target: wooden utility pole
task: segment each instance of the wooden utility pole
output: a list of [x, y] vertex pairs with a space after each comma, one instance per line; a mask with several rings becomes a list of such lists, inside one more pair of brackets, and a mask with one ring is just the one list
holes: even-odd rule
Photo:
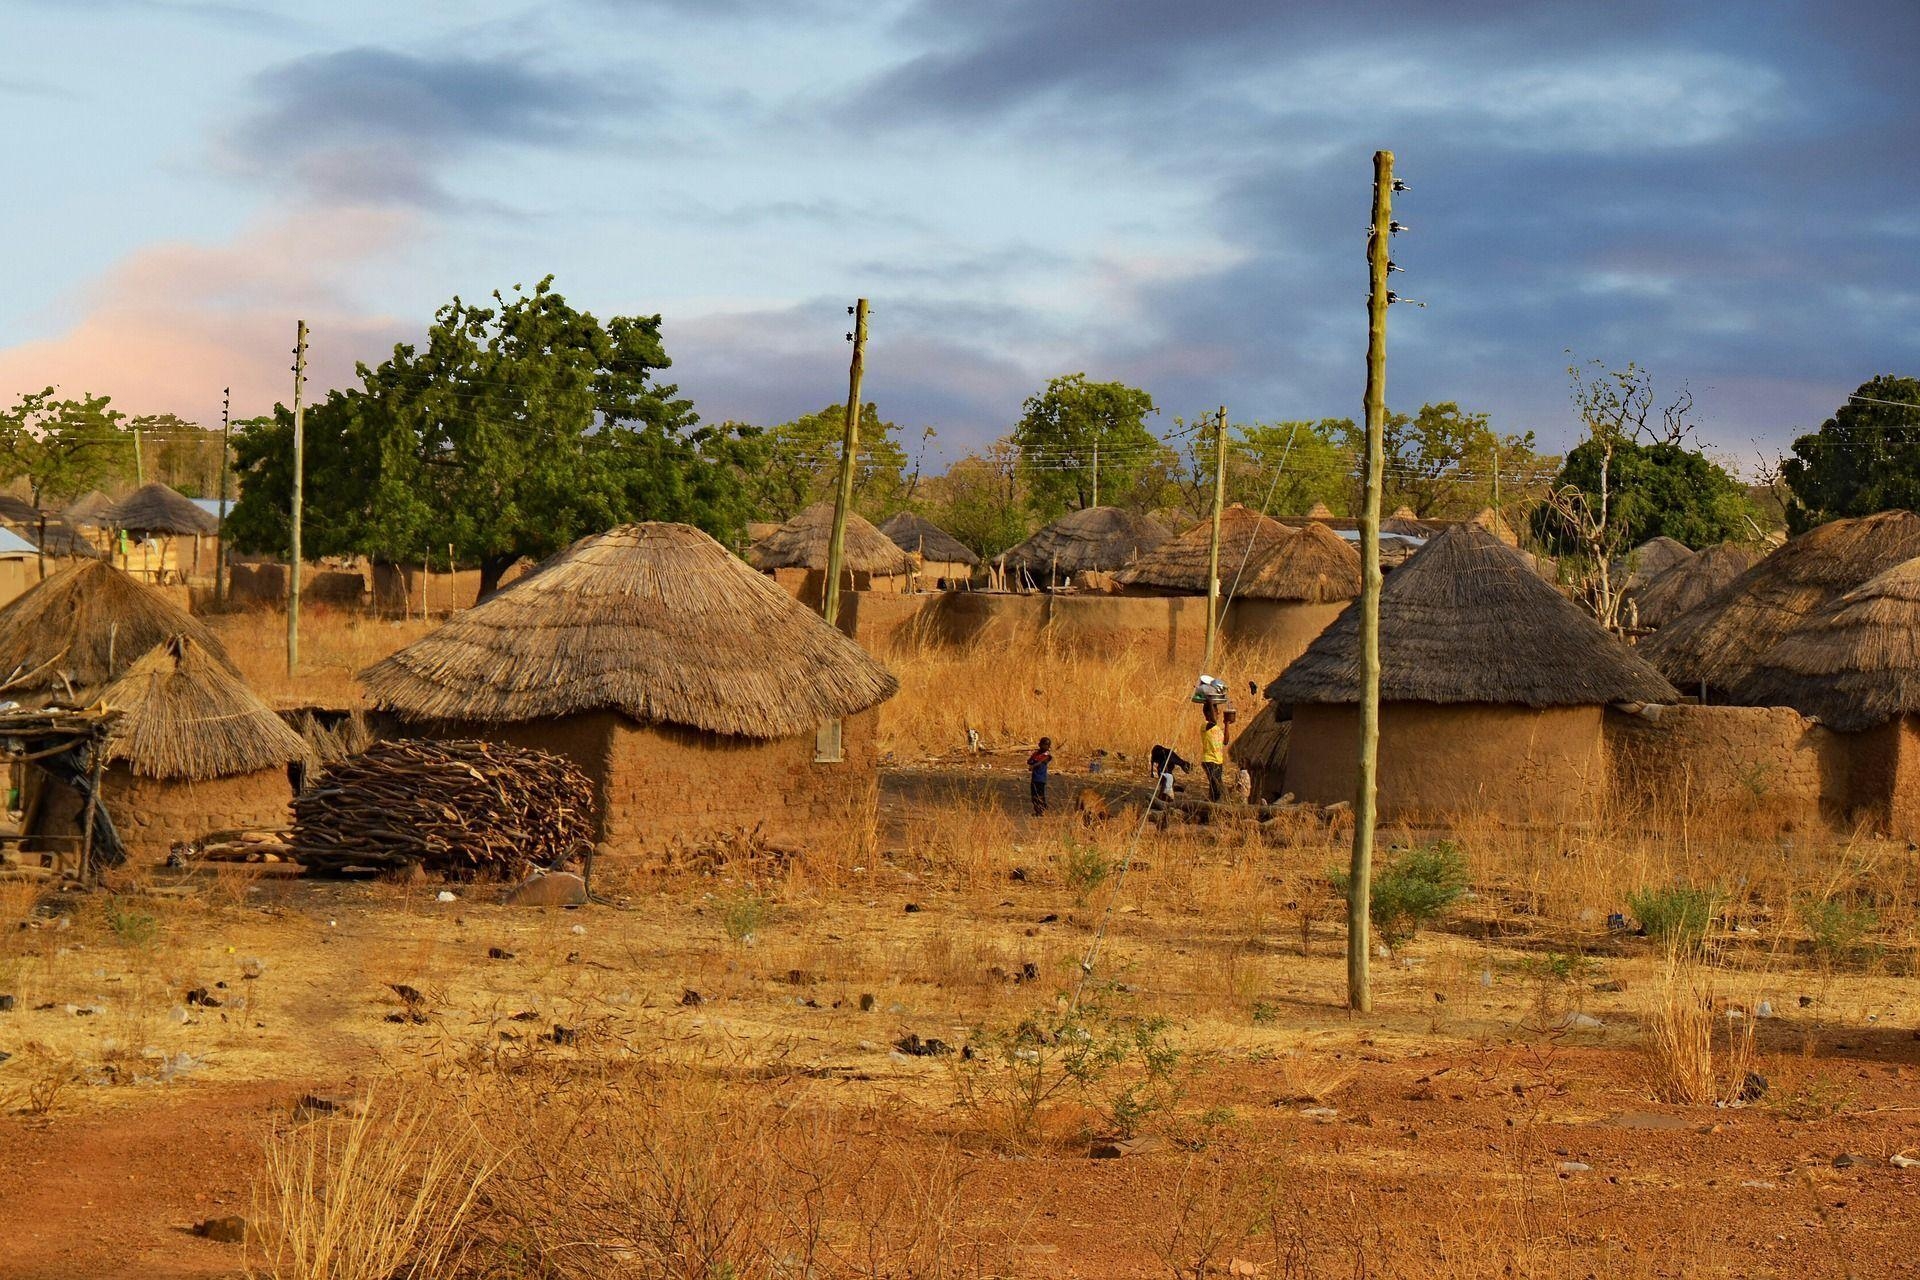
[[824, 619], [831, 625], [837, 626], [841, 576], [843, 569], [846, 522], [852, 505], [857, 452], [865, 344], [867, 333], [868, 300], [860, 297], [852, 311], [855, 317], [855, 328], [849, 336], [853, 346], [849, 375], [850, 390], [846, 408], [842, 458], [830, 542], [822, 611]]
[[224, 525], [229, 500], [230, 418], [230, 387], [223, 390], [222, 427], [222, 453], [220, 461], [218, 491], [221, 524], [216, 561], [216, 601], [224, 606], [228, 596], [226, 531]]
[[1207, 674], [1213, 674], [1219, 625], [1220, 565], [1221, 527], [1226, 488], [1226, 407], [1220, 406], [1216, 422], [1215, 470], [1210, 539], [1204, 669]]
[[290, 676], [297, 671], [299, 658], [299, 631], [302, 555], [302, 533], [304, 449], [304, 418], [303, 395], [307, 345], [307, 326], [303, 319], [297, 322], [294, 372], [293, 411], [293, 459], [288, 596], [287, 664]]
[[145, 484], [141, 431], [136, 425], [132, 430], [132, 436], [136, 467], [136, 484], [141, 486]]
[[1368, 244], [1370, 287], [1368, 303], [1369, 334], [1364, 402], [1365, 426], [1364, 498], [1361, 520], [1362, 581], [1360, 627], [1359, 752], [1354, 834], [1350, 867], [1348, 923], [1348, 1002], [1351, 1010], [1370, 1012], [1370, 907], [1380, 703], [1379, 607], [1382, 584], [1379, 544], [1382, 491], [1386, 340], [1394, 157], [1390, 151], [1378, 151], [1374, 158], [1373, 218]]
[[1096, 433], [1092, 447], [1092, 468], [1091, 507], [1099, 507], [1099, 437]]

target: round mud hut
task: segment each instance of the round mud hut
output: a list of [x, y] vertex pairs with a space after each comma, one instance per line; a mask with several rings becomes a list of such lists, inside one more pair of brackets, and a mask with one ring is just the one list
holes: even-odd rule
[[942, 590], [966, 587], [981, 559], [978, 554], [936, 524], [913, 512], [900, 511], [879, 526], [879, 531], [910, 557], [916, 574], [922, 583]]
[[66, 519], [62, 513], [43, 509], [10, 494], [0, 493], [0, 527], [5, 527], [31, 543], [49, 558], [98, 558], [101, 552], [81, 530]]
[[220, 530], [220, 519], [162, 482], [155, 481], [142, 485], [113, 505], [106, 519], [110, 527], [133, 541], [119, 540], [128, 570], [151, 576], [157, 581], [188, 579], [202, 572], [202, 561]]
[[[1378, 787], [1380, 814], [1388, 820], [1445, 822], [1468, 815], [1526, 824], [1587, 819], [1610, 790], [1602, 725], [1608, 704], [1678, 701], [1677, 693], [1657, 672], [1539, 577], [1518, 552], [1475, 523], [1462, 523], [1435, 537], [1386, 580], [1380, 601], [1381, 707]], [[1267, 696], [1293, 714], [1283, 785], [1302, 800], [1323, 804], [1354, 799], [1359, 717], [1359, 609], [1351, 606], [1268, 687]]]
[[[1286, 536], [1239, 571], [1222, 632], [1239, 644], [1259, 646], [1277, 665], [1290, 664], [1329, 626], [1361, 591], [1361, 561], [1355, 545], [1321, 524], [1286, 528]], [[1223, 590], [1235, 582], [1223, 567]]]
[[876, 792], [876, 708], [898, 689], [893, 676], [846, 637], [698, 529], [671, 523], [639, 523], [582, 540], [519, 581], [360, 674], [376, 706], [421, 736], [486, 739], [545, 750], [570, 758], [594, 782], [596, 838], [618, 853], [659, 852], [762, 826], [770, 837], [804, 842], [871, 822]]
[[[306, 764], [308, 744], [248, 688], [221, 658], [188, 637], [175, 636], [147, 650], [97, 696], [114, 715], [107, 734], [107, 766], [102, 776], [101, 801], [129, 855], [138, 860], [162, 859], [177, 845], [194, 843], [214, 833], [286, 827], [293, 793], [291, 766]], [[83, 809], [79, 795], [66, 786], [42, 782], [27, 834], [76, 836], [82, 831]]]
[[1871, 516], [1830, 522], [1793, 538], [1691, 610], [1669, 622], [1640, 644], [1637, 650], [1682, 691], [1705, 694], [1704, 701], [1727, 701], [1752, 671], [1755, 661], [1799, 624], [1853, 588], [1920, 553], [1920, 515], [1896, 509]]
[[1019, 590], [1051, 590], [1068, 585], [1090, 573], [1117, 574], [1169, 539], [1169, 531], [1153, 518], [1113, 507], [1087, 507], [1054, 521], [999, 557], [1011, 589]]
[[[749, 549], [747, 559], [754, 568], [768, 574], [798, 600], [817, 608], [823, 603], [835, 504], [823, 501], [804, 509]], [[843, 553], [842, 591], [874, 591], [902, 593], [909, 589], [909, 562], [907, 553], [857, 512], [847, 512]]]
[[103, 530], [110, 527], [110, 515], [115, 502], [99, 489], [92, 489], [65, 507], [61, 514], [67, 522], [78, 528]]
[[1628, 615], [1638, 627], [1655, 629], [1665, 626], [1702, 603], [1751, 568], [1760, 557], [1753, 551], [1734, 543], [1722, 543], [1706, 549], [1664, 569], [1627, 593]]
[[[1129, 594], [1174, 595], [1206, 595], [1208, 588], [1212, 524], [1210, 519], [1201, 521], [1142, 554], [1135, 563], [1115, 576]], [[1219, 561], [1222, 593], [1232, 582], [1240, 565], [1266, 559], [1291, 533], [1286, 525], [1236, 503], [1221, 512]]]

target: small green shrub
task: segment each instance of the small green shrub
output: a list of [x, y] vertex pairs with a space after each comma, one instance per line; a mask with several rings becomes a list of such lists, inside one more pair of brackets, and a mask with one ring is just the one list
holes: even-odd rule
[[1083, 845], [1070, 839], [1066, 845], [1062, 866], [1063, 875], [1068, 886], [1074, 893], [1077, 905], [1084, 905], [1095, 890], [1109, 879], [1118, 868], [1118, 864], [1095, 845]]
[[[1368, 913], [1377, 939], [1391, 949], [1410, 941], [1421, 927], [1440, 917], [1463, 896], [1468, 886], [1467, 866], [1457, 846], [1449, 841], [1437, 841], [1402, 852], [1373, 874]], [[1351, 901], [1350, 873], [1336, 869], [1328, 874], [1333, 890], [1344, 900]]]
[[1797, 903], [1797, 914], [1809, 934], [1815, 954], [1823, 964], [1833, 964], [1851, 959], [1862, 951], [1867, 938], [1879, 925], [1878, 913], [1869, 905], [1852, 906], [1837, 899], [1807, 899]]
[[155, 915], [125, 903], [122, 899], [115, 897], [108, 900], [105, 906], [105, 920], [111, 930], [124, 944], [143, 949], [151, 946], [158, 936], [159, 920]]
[[771, 905], [767, 899], [748, 890], [721, 902], [721, 922], [724, 933], [729, 942], [738, 945], [744, 944], [758, 935], [771, 917]]
[[1661, 886], [1632, 891], [1627, 896], [1627, 906], [1649, 937], [1682, 949], [1695, 949], [1701, 945], [1720, 901], [1718, 891], [1688, 886]]

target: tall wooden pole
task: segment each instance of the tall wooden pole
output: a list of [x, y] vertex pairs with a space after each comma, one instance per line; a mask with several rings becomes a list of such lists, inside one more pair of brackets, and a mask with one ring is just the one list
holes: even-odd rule
[[297, 325], [294, 373], [293, 412], [293, 459], [288, 596], [287, 662], [289, 674], [297, 672], [299, 657], [299, 630], [301, 586], [304, 447], [304, 416], [303, 395], [307, 345], [307, 326], [303, 319]]
[[1096, 426], [1096, 433], [1092, 446], [1092, 467], [1091, 506], [1097, 508], [1099, 504], [1099, 444], [1098, 427]]
[[1382, 492], [1386, 341], [1393, 168], [1393, 153], [1379, 150], [1374, 158], [1373, 220], [1367, 249], [1371, 283], [1368, 304], [1369, 335], [1364, 403], [1366, 443], [1361, 538], [1363, 568], [1360, 623], [1359, 753], [1348, 915], [1348, 1007], [1359, 1012], [1370, 1012], [1370, 916], [1371, 872], [1376, 809], [1376, 782], [1379, 729], [1379, 607], [1382, 584], [1379, 537]]
[[1226, 488], [1226, 407], [1220, 406], [1216, 422], [1215, 461], [1215, 478], [1211, 523], [1204, 667], [1206, 673], [1213, 674], [1219, 625], [1220, 567], [1221, 527]]
[[229, 499], [230, 445], [230, 387], [223, 390], [222, 427], [222, 452], [220, 462], [218, 492], [221, 523], [216, 561], [216, 601], [223, 606], [227, 600], [227, 553], [225, 521]]
[[853, 347], [849, 375], [849, 395], [846, 408], [842, 458], [829, 549], [827, 572], [822, 611], [824, 619], [831, 625], [837, 625], [846, 524], [853, 500], [854, 477], [858, 448], [858, 436], [865, 344], [867, 333], [868, 299], [860, 298], [854, 307], [855, 327], [851, 335]]

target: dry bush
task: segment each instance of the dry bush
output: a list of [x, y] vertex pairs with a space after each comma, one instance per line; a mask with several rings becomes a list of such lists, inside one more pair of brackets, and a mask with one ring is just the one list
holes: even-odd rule
[[1654, 1095], [1664, 1101], [1688, 1106], [1739, 1100], [1756, 1062], [1753, 1016], [1731, 1017], [1727, 1003], [1716, 991], [1720, 971], [1707, 962], [1677, 951], [1667, 956], [1646, 1029], [1644, 1046]]

